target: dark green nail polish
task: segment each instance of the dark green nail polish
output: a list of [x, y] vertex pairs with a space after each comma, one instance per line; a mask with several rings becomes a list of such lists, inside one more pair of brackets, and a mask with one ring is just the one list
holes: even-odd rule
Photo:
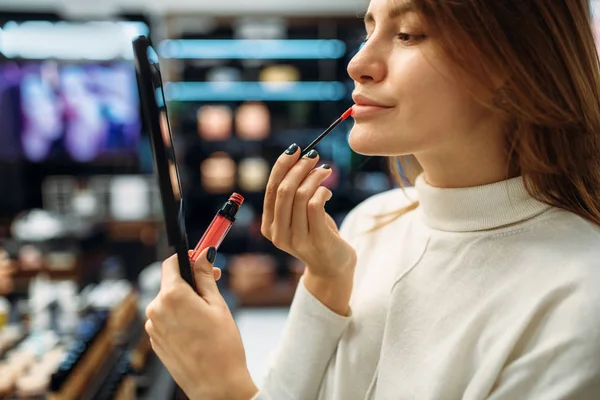
[[306, 157], [312, 159], [316, 158], [318, 156], [318, 152], [316, 150], [312, 150], [306, 154]]
[[210, 247], [208, 250], [207, 255], [207, 259], [211, 264], [214, 263], [217, 253], [217, 251], [215, 247]]
[[325, 169], [329, 169], [331, 168], [329, 164], [324, 164], [319, 168]]
[[292, 155], [297, 151], [298, 147], [298, 145], [294, 143], [295, 144], [290, 145], [286, 151], [285, 152], [286, 155]]

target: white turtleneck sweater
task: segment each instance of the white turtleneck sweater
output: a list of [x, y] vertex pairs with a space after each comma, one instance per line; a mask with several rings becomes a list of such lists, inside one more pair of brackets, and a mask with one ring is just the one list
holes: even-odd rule
[[376, 195], [355, 208], [345, 220], [341, 230], [345, 239], [355, 247], [358, 257], [350, 316], [338, 316], [318, 301], [300, 284], [290, 311], [289, 320], [257, 400], [383, 400], [414, 399], [418, 400], [475, 399], [513, 400], [522, 399], [600, 399], [600, 228], [573, 214], [540, 203], [529, 196], [520, 178], [483, 186], [461, 189], [442, 189], [431, 187], [420, 177], [415, 186], [419, 207], [373, 233], [363, 233], [374, 225], [373, 215], [397, 209], [409, 202], [400, 189]]

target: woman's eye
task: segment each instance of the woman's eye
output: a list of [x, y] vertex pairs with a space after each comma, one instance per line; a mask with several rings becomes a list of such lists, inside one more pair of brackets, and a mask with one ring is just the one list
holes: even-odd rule
[[[423, 34], [410, 34], [401, 32], [397, 34], [397, 38], [404, 44], [408, 45], [409, 44], [414, 44], [419, 42], [425, 39], [427, 35]], [[369, 39], [369, 37], [365, 37], [360, 44], [358, 50], [359, 51], [366, 45]]]
[[422, 34], [414, 35], [415, 34], [402, 33], [402, 32], [397, 34], [398, 39], [402, 42], [408, 44], [414, 43], [423, 40], [426, 36]]

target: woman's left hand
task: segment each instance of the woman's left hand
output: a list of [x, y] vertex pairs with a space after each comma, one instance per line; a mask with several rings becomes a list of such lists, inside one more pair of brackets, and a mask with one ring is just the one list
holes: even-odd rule
[[195, 279], [199, 295], [180, 276], [177, 256], [172, 256], [163, 263], [160, 293], [148, 306], [146, 310], [147, 317], [146, 330], [149, 335], [153, 349], [180, 387], [191, 400], [199, 399], [206, 400], [250, 400], [258, 391], [251, 378], [247, 368], [244, 349], [239, 331], [229, 310], [217, 287], [212, 265], [216, 252], [206, 248], [198, 258], [194, 268]]

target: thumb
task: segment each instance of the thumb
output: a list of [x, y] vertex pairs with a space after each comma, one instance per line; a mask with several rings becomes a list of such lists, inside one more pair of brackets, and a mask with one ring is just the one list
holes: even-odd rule
[[217, 252], [215, 247], [208, 247], [201, 252], [196, 261], [193, 267], [194, 274], [197, 290], [200, 295], [205, 298], [213, 298], [219, 295], [218, 287], [217, 287], [213, 270], [213, 264], [215, 260]]

